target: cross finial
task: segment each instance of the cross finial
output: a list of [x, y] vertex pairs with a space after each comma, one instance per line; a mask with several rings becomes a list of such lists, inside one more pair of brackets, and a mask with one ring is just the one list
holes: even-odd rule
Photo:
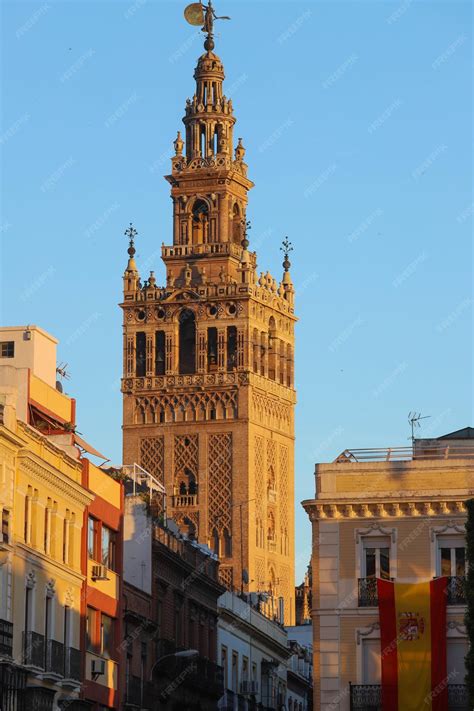
[[285, 272], [288, 272], [291, 266], [291, 263], [289, 259], [289, 255], [294, 249], [292, 245], [287, 236], [286, 236], [282, 243], [280, 249], [284, 254], [284, 260], [283, 265]]
[[248, 220], [242, 219], [241, 222], [243, 238], [241, 242], [241, 244], [244, 250], [247, 250], [249, 246], [248, 233], [251, 228], [251, 222]]
[[134, 240], [138, 233], [136, 229], [133, 227], [133, 223], [130, 223], [130, 225], [124, 232], [125, 236], [129, 239], [129, 246], [128, 253], [131, 258], [135, 255], [136, 249], [135, 251]]

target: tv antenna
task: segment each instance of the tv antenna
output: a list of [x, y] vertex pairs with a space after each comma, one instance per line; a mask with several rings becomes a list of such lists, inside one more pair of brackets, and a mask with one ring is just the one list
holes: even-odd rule
[[67, 371], [68, 365], [67, 363], [60, 363], [56, 368], [56, 372], [58, 376], [62, 379], [66, 380], [70, 380], [70, 373]]
[[426, 419], [430, 418], [432, 416], [423, 416], [419, 413], [413, 411], [408, 414], [408, 421], [411, 426], [411, 435], [412, 445], [414, 444], [415, 438], [415, 429], [421, 427], [420, 421]]

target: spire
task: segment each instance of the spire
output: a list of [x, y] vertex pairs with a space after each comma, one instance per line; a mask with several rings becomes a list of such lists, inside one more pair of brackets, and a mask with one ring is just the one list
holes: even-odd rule
[[129, 255], [129, 258], [126, 271], [129, 272], [134, 272], [138, 273], [135, 258], [136, 251], [134, 241], [138, 233], [136, 229], [133, 227], [133, 223], [130, 223], [130, 226], [125, 230], [124, 234], [129, 240], [129, 247], [127, 251]]
[[283, 297], [288, 300], [291, 305], [293, 305], [294, 293], [294, 289], [290, 273], [291, 263], [289, 259], [289, 255], [293, 250], [292, 244], [286, 236], [280, 248], [284, 255], [284, 260], [282, 265], [284, 269], [283, 278], [281, 284], [283, 288]]

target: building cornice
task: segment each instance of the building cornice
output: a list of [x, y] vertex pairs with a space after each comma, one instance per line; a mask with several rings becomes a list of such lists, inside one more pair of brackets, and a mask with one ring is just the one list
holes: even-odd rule
[[388, 519], [395, 519], [423, 517], [450, 517], [457, 516], [465, 518], [466, 514], [466, 508], [464, 500], [458, 497], [454, 498], [432, 496], [431, 498], [409, 499], [402, 499], [386, 501], [377, 500], [361, 502], [322, 501], [309, 500], [303, 501], [302, 504], [312, 522], [320, 520], [333, 520]]
[[[276, 654], [285, 659], [289, 658], [292, 654], [288, 647], [280, 643], [260, 629], [225, 607], [219, 607], [219, 619], [226, 621], [231, 625], [231, 633], [237, 630], [245, 631], [252, 639], [258, 639], [267, 647], [274, 650]], [[272, 623], [272, 621], [265, 618], [266, 622]]]
[[94, 494], [90, 492], [77, 482], [63, 473], [46, 463], [33, 453], [27, 450], [22, 450], [19, 454], [18, 460], [20, 470], [29, 476], [43, 483], [47, 483], [55, 489], [60, 491], [62, 495], [71, 500], [84, 507], [88, 506], [94, 499]]

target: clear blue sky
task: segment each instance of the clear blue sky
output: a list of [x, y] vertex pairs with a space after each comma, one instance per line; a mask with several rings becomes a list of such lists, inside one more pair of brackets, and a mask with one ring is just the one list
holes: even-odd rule
[[[223, 59], [238, 121], [237, 135], [244, 137], [250, 176], [257, 184], [250, 197], [253, 245], [259, 244], [259, 268], [281, 275], [280, 241], [287, 233], [295, 245], [292, 273], [297, 290], [297, 452], [296, 485], [298, 578], [310, 555], [310, 528], [298, 501], [314, 495], [313, 462], [329, 461], [345, 448], [408, 444], [407, 412], [416, 409], [430, 416], [421, 432], [432, 437], [472, 423], [472, 77], [472, 4], [468, 2], [272, 2], [220, 0], [216, 10], [233, 18], [218, 28], [217, 51]], [[121, 312], [121, 279], [126, 260], [125, 228], [132, 219], [138, 230], [138, 261], [163, 279], [159, 245], [171, 242], [171, 205], [167, 183], [162, 180], [187, 97], [193, 94], [193, 71], [202, 42], [182, 18], [183, 2], [157, 0], [4, 2], [2, 6], [2, 126], [0, 142], [3, 151], [1, 324], [37, 323], [60, 338], [59, 359], [68, 363], [72, 378], [66, 389], [78, 399], [79, 430], [116, 463], [121, 459]]]

